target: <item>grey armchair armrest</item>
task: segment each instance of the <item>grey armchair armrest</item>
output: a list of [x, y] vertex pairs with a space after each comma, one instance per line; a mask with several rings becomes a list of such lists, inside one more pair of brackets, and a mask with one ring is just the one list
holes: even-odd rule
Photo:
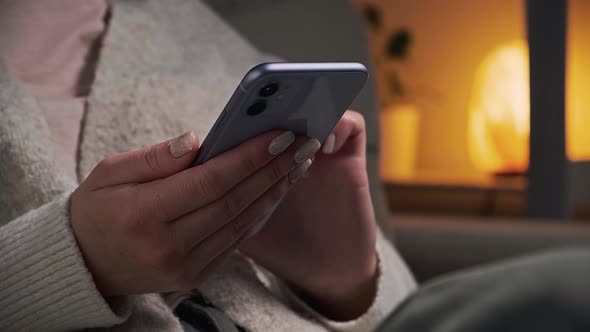
[[420, 282], [427, 280], [444, 273], [466, 268], [476, 265], [555, 248], [590, 246], [590, 225], [570, 222], [468, 218], [462, 217], [417, 216], [412, 215], [396, 215], [391, 218], [391, 223], [394, 230], [394, 241], [397, 247]]

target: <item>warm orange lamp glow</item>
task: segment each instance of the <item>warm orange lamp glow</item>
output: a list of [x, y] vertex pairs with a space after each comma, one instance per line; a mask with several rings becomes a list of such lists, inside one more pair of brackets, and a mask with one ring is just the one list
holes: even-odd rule
[[514, 41], [499, 47], [491, 52], [482, 62], [476, 71], [469, 109], [468, 138], [468, 147], [471, 159], [477, 168], [484, 171], [493, 173], [510, 172], [522, 172], [528, 167], [528, 141], [530, 129], [529, 115], [530, 111], [529, 94], [528, 50], [526, 44], [522, 41]]
[[[528, 49], [525, 41], [514, 41], [496, 48], [483, 60], [476, 72], [469, 109], [470, 115], [468, 126], [468, 146], [471, 160], [478, 169], [491, 173], [522, 172], [528, 167], [528, 142], [530, 127], [529, 72]], [[590, 85], [590, 79], [586, 74], [590, 68], [583, 54], [590, 54], [590, 48], [584, 48], [582, 43], [577, 43], [575, 48], [570, 46], [568, 55], [566, 87], [566, 137], [568, 158], [573, 161], [590, 159], [590, 112], [586, 111], [590, 105], [590, 95], [586, 91]]]
[[590, 31], [590, 2], [583, 0], [574, 0], [569, 3], [570, 9], [568, 15], [568, 39], [566, 71], [566, 130], [567, 152], [569, 158], [574, 161], [585, 160], [590, 160], [590, 95], [589, 91], [590, 85], [590, 43], [588, 43], [588, 35]]

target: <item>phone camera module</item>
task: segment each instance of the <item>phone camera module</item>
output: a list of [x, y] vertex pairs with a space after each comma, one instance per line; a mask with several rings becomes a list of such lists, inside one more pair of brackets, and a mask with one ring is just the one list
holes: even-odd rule
[[267, 105], [265, 101], [261, 100], [259, 100], [252, 104], [247, 110], [247, 114], [251, 116], [255, 116], [262, 113], [266, 109]]
[[275, 82], [271, 82], [262, 87], [259, 91], [259, 95], [262, 97], [267, 97], [271, 96], [278, 91], [279, 87], [279, 85]]

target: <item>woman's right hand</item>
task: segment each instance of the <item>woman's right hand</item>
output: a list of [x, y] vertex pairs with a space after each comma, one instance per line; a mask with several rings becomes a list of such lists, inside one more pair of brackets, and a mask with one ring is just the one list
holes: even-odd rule
[[88, 177], [73, 193], [70, 200], [70, 216], [73, 229], [86, 263], [100, 292], [105, 297], [140, 293], [159, 292], [194, 288], [237, 247], [239, 243], [259, 221], [265, 217], [287, 192], [293, 183], [306, 172], [309, 162], [305, 162], [315, 153], [302, 138], [295, 139], [292, 133], [271, 132], [252, 139], [200, 166], [188, 168], [195, 157], [199, 145], [196, 136], [190, 132], [175, 139], [135, 151], [109, 156], [98, 164]]

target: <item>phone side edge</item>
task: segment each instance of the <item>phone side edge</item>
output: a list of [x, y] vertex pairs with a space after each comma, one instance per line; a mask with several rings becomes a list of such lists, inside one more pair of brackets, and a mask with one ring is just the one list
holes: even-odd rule
[[200, 165], [215, 157], [214, 153], [216, 150], [215, 145], [218, 141], [218, 137], [222, 136], [224, 129], [231, 121], [235, 111], [240, 109], [235, 105], [240, 105], [244, 96], [246, 96], [246, 92], [239, 86], [238, 86], [228, 101], [201, 145], [195, 159], [192, 164], [192, 166]]
[[240, 83], [241, 88], [246, 91], [250, 89], [254, 83], [258, 81], [263, 76], [268, 73], [295, 72], [305, 71], [312, 72], [323, 71], [330, 72], [334, 71], [343, 72], [356, 72], [364, 74], [368, 79], [368, 70], [364, 64], [357, 62], [274, 62], [269, 62], [267, 63], [262, 63], [249, 70]]

